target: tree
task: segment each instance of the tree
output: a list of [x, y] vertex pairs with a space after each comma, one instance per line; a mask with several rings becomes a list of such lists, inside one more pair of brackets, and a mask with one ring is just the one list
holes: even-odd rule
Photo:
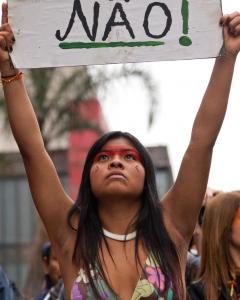
[[[120, 66], [88, 67], [65, 68], [33, 69], [25, 71], [25, 80], [28, 92], [36, 114], [46, 148], [48, 148], [51, 141], [58, 139], [73, 129], [82, 129], [91, 128], [99, 132], [102, 130], [84, 119], [80, 119], [76, 109], [81, 101], [87, 101], [87, 99], [97, 95], [100, 90], [106, 93], [110, 84], [114, 81], [124, 78], [134, 78], [141, 80], [149, 96], [150, 105], [149, 118], [149, 124], [152, 124], [156, 104], [155, 91], [156, 89], [151, 76], [148, 72], [142, 70], [134, 65], [124, 65]], [[26, 292], [31, 294], [36, 292], [40, 287], [42, 274], [40, 264], [41, 264], [40, 253], [41, 245], [48, 239], [42, 223], [38, 219], [38, 226], [35, 241], [33, 245], [26, 283]], [[4, 100], [0, 98], [0, 111], [4, 109]]]
[[[33, 69], [26, 71], [25, 78], [27, 89], [35, 111], [43, 137], [45, 145], [48, 149], [49, 142], [58, 139], [68, 132], [74, 129], [92, 128], [99, 131], [99, 129], [90, 124], [87, 120], [80, 119], [78, 114], [76, 114], [76, 108], [81, 101], [86, 101], [89, 97], [97, 95], [98, 91], [107, 90], [111, 82], [124, 78], [134, 78], [141, 80], [149, 96], [148, 100], [150, 101], [149, 124], [152, 124], [154, 113], [156, 106], [156, 88], [151, 76], [149, 73], [138, 68], [133, 65], [123, 65], [120, 67], [117, 66], [113, 67], [102, 66], [94, 67], [78, 67], [69, 69], [65, 68]], [[4, 100], [0, 98], [0, 112], [4, 107]], [[9, 123], [5, 119], [5, 124]]]

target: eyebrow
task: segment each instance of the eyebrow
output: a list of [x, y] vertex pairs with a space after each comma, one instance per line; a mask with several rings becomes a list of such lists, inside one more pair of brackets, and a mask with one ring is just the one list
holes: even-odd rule
[[106, 154], [112, 156], [110, 155], [118, 154], [123, 155], [121, 154], [126, 154], [127, 152], [134, 153], [134, 156], [135, 154], [137, 160], [141, 162], [142, 161], [141, 157], [139, 153], [136, 149], [132, 148], [128, 148], [114, 147], [110, 147], [112, 148], [103, 149], [98, 152], [95, 156], [94, 160], [95, 160], [102, 154]]
[[104, 152], [118, 152], [129, 151], [133, 151], [137, 153], [139, 152], [135, 149], [133, 148], [127, 148], [115, 147], [111, 147], [113, 148], [108, 148], [100, 150], [99, 153]]

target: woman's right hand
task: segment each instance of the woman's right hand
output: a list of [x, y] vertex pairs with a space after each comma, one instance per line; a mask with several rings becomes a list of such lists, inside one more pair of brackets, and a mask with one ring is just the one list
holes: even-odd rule
[[11, 27], [8, 23], [8, 10], [7, 3], [3, 3], [2, 6], [2, 23], [0, 29], [0, 71], [6, 71], [6, 68], [10, 68], [11, 63], [10, 62], [10, 58], [9, 54], [12, 50], [13, 42], [14, 44], [15, 40]]

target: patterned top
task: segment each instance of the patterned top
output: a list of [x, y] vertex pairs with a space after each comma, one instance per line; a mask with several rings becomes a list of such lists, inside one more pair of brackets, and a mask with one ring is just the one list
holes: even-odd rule
[[[130, 300], [173, 300], [173, 292], [170, 284], [167, 285], [164, 274], [162, 273], [160, 269], [155, 262], [153, 257], [149, 256], [147, 259], [141, 275], [131, 298]], [[71, 296], [71, 300], [92, 300], [96, 299], [89, 283], [89, 281], [83, 269], [80, 269], [78, 276], [74, 282], [72, 287]], [[114, 294], [100, 275], [97, 270], [93, 271], [92, 269], [91, 274], [94, 281], [96, 287], [100, 295], [102, 300], [119, 300], [118, 296]]]

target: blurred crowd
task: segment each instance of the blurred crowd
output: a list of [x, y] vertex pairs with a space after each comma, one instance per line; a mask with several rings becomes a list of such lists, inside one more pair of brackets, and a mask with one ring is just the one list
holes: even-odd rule
[[[58, 261], [56, 255], [55, 251], [50, 242], [46, 242], [42, 247], [41, 252], [42, 266], [44, 273], [44, 277], [42, 283], [42, 287], [40, 291], [36, 292], [36, 295], [33, 295], [32, 298], [34, 300], [64, 300], [64, 288], [61, 275]], [[29, 297], [25, 297], [11, 280], [9, 280], [1, 267], [0, 268], [0, 300], [18, 300], [29, 299]]]

